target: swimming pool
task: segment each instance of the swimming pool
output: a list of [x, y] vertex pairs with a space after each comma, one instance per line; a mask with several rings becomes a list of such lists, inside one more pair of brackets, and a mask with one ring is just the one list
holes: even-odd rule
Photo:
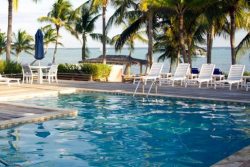
[[79, 110], [79, 116], [75, 118], [67, 118], [35, 124], [29, 124], [9, 129], [0, 131], [0, 158], [12, 164], [17, 164], [23, 166], [59, 166], [139, 166], [209, 166], [250, 144], [250, 111], [249, 107], [242, 105], [238, 106], [219, 103], [218, 104], [192, 100], [183, 100], [163, 98], [159, 98], [145, 99], [141, 97], [121, 96], [102, 94], [84, 94], [61, 95], [57, 97], [35, 98], [37, 99], [19, 101], [20, 103], [33, 104], [44, 106], [67, 108], [73, 108]]

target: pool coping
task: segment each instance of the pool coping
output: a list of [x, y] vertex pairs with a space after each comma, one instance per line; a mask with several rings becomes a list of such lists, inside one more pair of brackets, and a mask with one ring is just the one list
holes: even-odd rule
[[18, 118], [11, 119], [2, 121], [0, 123], [0, 130], [4, 130], [5, 129], [10, 128], [21, 125], [26, 124], [41, 122], [42, 122], [54, 119], [70, 116], [73, 117], [78, 115], [78, 111], [77, 110], [69, 109], [54, 108], [37, 106], [31, 105], [27, 105], [9, 102], [1, 102], [0, 104], [18, 107], [34, 109], [46, 110], [50, 110], [50, 111], [46, 113], [40, 114], [31, 115]]
[[[243, 104], [250, 105], [250, 101], [242, 100], [223, 99], [217, 98], [196, 97], [191, 96], [171, 95], [161, 94], [157, 94], [151, 93], [147, 95], [148, 94], [142, 93], [138, 93], [134, 96], [137, 97], [157, 97], [164, 97], [174, 99], [182, 99], [187, 100], [185, 99], [193, 100], [197, 100], [209, 102], [214, 102], [235, 105]], [[124, 91], [122, 90], [113, 90], [115, 91], [105, 90], [90, 89], [82, 88], [77, 88], [76, 91], [76, 93], [81, 92], [98, 93], [102, 93], [118, 95], [133, 95], [133, 92]]]
[[244, 148], [237, 152], [227, 157], [212, 165], [212, 167], [249, 167], [250, 161], [250, 145], [245, 147]]

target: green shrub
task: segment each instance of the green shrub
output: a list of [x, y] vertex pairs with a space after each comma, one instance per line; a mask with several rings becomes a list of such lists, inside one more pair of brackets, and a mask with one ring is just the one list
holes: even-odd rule
[[22, 69], [21, 64], [18, 63], [13, 61], [8, 62], [4, 61], [0, 61], [0, 73], [3, 74], [13, 74], [22, 73]]
[[58, 72], [61, 73], [79, 73], [79, 67], [77, 65], [71, 64], [66, 64], [68, 63], [64, 64], [59, 64], [58, 68]]
[[250, 76], [250, 72], [245, 71], [244, 74], [244, 76]]
[[1, 59], [0, 64], [0, 74], [3, 74], [4, 73], [5, 65], [6, 64], [4, 60], [3, 62]]
[[7, 74], [13, 74], [22, 73], [22, 68], [21, 64], [18, 63], [13, 61], [10, 61], [5, 63], [4, 73]]
[[111, 69], [112, 68], [108, 65], [104, 64], [97, 64], [91, 63], [93, 64], [87, 63], [83, 63], [85, 64], [80, 64], [80, 71], [83, 73], [87, 74], [91, 74], [94, 80], [101, 80], [105, 79], [106, 80], [110, 73]]
[[103, 64], [85, 63], [77, 65], [69, 64], [60, 64], [58, 67], [58, 72], [61, 73], [79, 73], [88, 74], [92, 75], [93, 79], [96, 80], [101, 80], [105, 79], [106, 80], [110, 73], [111, 69], [111, 67], [107, 65]]

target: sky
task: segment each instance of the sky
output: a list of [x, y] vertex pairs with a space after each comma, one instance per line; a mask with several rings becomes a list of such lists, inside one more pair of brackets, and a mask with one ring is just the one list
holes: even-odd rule
[[[18, 9], [13, 15], [13, 32], [17, 32], [19, 29], [26, 30], [29, 34], [33, 35], [36, 33], [37, 29], [47, 24], [45, 23], [40, 23], [36, 20], [42, 16], [46, 16], [49, 11], [50, 11], [55, 0], [41, 0], [37, 4], [30, 0], [19, 0], [19, 4]], [[60, 33], [62, 37], [60, 40], [63, 44], [65, 48], [80, 48], [82, 43], [74, 37], [68, 32], [62, 29]], [[0, 9], [0, 28], [1, 32], [7, 32], [7, 27], [8, 5], [7, 0], [1, 0]], [[216, 37], [214, 41], [214, 47], [229, 47], [230, 45], [229, 38], [226, 39], [222, 37]], [[101, 48], [101, 42], [94, 41], [89, 38], [87, 43], [88, 47], [95, 48]], [[113, 37], [121, 32], [121, 28], [117, 27], [112, 27], [108, 34], [109, 37]], [[241, 30], [236, 33], [236, 45], [243, 39], [247, 32]], [[102, 33], [102, 26], [101, 28], [102, 22], [100, 17], [96, 24], [94, 32], [98, 33]], [[75, 9], [82, 4], [85, 0], [70, 0], [70, 1]], [[115, 9], [110, 6], [107, 11], [107, 17], [111, 16]], [[136, 47], [146, 47], [146, 45], [139, 42], [135, 42]], [[54, 46], [49, 46], [52, 47]]]

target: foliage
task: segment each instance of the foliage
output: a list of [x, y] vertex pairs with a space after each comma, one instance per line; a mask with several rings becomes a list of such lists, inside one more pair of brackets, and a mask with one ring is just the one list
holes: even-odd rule
[[25, 31], [19, 30], [17, 34], [14, 34], [14, 37], [15, 41], [14, 39], [13, 49], [15, 52], [15, 54], [17, 58], [17, 61], [21, 52], [24, 52], [28, 54], [32, 55], [32, 52], [30, 51], [34, 50], [34, 48], [33, 44], [30, 44], [34, 41], [32, 36], [30, 35]]
[[0, 61], [0, 73], [3, 74], [14, 74], [21, 73], [22, 71], [21, 63], [20, 65], [19, 63], [12, 61], [7, 61], [9, 62], [4, 61]]
[[245, 71], [243, 75], [246, 76], [250, 76], [250, 71], [248, 72], [249, 71]]
[[[56, 44], [54, 43], [58, 42], [58, 45], [63, 46], [63, 44], [61, 42], [57, 41], [57, 35], [56, 30], [57, 29], [53, 29], [51, 25], [47, 25], [41, 28], [41, 29], [44, 35], [44, 42], [45, 50], [46, 48], [45, 54], [47, 53], [49, 44]], [[61, 36], [58, 37], [59, 39]]]
[[60, 64], [58, 67], [58, 72], [61, 73], [81, 73], [88, 74], [92, 75], [93, 79], [96, 80], [106, 79], [109, 75], [111, 70], [111, 67], [105, 64], [101, 64], [85, 63], [79, 65], [69, 64], [65, 63], [67, 64]]
[[59, 64], [58, 68], [58, 72], [61, 73], [79, 73], [79, 66], [78, 66], [74, 64], [70, 64], [66, 63], [67, 64]]
[[6, 42], [7, 38], [5, 33], [1, 33], [0, 31], [0, 55], [1, 55], [5, 52]]
[[57, 51], [58, 44], [58, 39], [60, 36], [59, 32], [61, 27], [63, 27], [72, 34], [75, 35], [77, 35], [72, 27], [71, 22], [71, 21], [75, 16], [75, 11], [73, 11], [71, 3], [67, 0], [57, 0], [53, 5], [52, 9], [48, 14], [47, 16], [43, 16], [38, 19], [38, 21], [42, 22], [46, 22], [54, 25], [56, 30], [56, 34], [55, 49], [54, 51], [52, 63], [55, 63], [55, 58]]
[[75, 30], [77, 34], [82, 36], [82, 60], [86, 60], [84, 59], [88, 58], [88, 49], [86, 45], [88, 36], [92, 37], [92, 39], [96, 39], [94, 38], [99, 35], [92, 33], [94, 29], [95, 25], [95, 23], [99, 17], [101, 15], [97, 15], [95, 12], [91, 11], [90, 7], [86, 4], [83, 4], [81, 7], [81, 11], [78, 13], [81, 13], [77, 16], [76, 17], [74, 25], [75, 26]]

